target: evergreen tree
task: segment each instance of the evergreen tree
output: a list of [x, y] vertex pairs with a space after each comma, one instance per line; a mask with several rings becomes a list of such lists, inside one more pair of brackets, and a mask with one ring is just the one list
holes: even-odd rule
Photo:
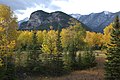
[[82, 61], [82, 56], [81, 51], [77, 56], [77, 67], [76, 65], [77, 69], [81, 69]]
[[82, 65], [81, 65], [83, 70], [84, 69], [87, 68], [85, 69], [92, 67], [94, 67], [96, 64], [95, 59], [95, 55], [92, 50], [93, 49], [86, 48], [82, 56]]
[[36, 61], [38, 60], [39, 56], [38, 51], [37, 53], [38, 49], [36, 48], [39, 48], [37, 42], [36, 30], [35, 32], [34, 30], [33, 34], [32, 45], [31, 50], [32, 48], [32, 53], [31, 58]]
[[74, 44], [74, 42], [72, 42], [69, 46], [69, 50], [68, 48], [69, 52], [69, 53], [68, 57], [69, 55], [70, 67], [73, 69], [77, 68], [76, 67], [76, 62], [77, 64], [76, 59], [76, 52], [78, 52], [74, 49], [76, 48]]
[[63, 65], [62, 55], [63, 51], [61, 41], [60, 37], [61, 38], [60, 34], [61, 32], [60, 23], [58, 26], [57, 40], [56, 45], [57, 49], [57, 53], [55, 57], [54, 56], [55, 61], [56, 69], [55, 68], [57, 75], [61, 75], [63, 71], [64, 63]]
[[38, 50], [39, 46], [38, 47], [37, 40], [36, 31], [33, 31], [32, 44], [30, 45], [28, 45], [27, 49], [29, 52], [28, 58], [27, 65], [29, 71], [34, 71], [32, 72], [36, 71], [35, 72], [40, 70], [40, 65], [39, 54]]
[[61, 39], [60, 40], [61, 36], [60, 37], [61, 30], [60, 25], [58, 25], [58, 29], [57, 40], [56, 44], [58, 53], [60, 56], [62, 52], [62, 48]]
[[120, 80], [120, 27], [119, 16], [116, 16], [113, 26], [113, 29], [111, 33], [111, 40], [109, 45], [108, 46], [107, 54], [107, 58], [105, 66], [106, 73], [105, 74], [105, 80]]

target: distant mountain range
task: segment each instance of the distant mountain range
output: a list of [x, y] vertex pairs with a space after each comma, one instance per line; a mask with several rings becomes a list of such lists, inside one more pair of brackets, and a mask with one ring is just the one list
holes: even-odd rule
[[43, 29], [49, 30], [51, 25], [52, 27], [53, 25], [53, 29], [57, 29], [59, 23], [60, 25], [61, 23], [61, 28], [64, 28], [69, 27], [70, 23], [69, 25], [70, 19], [74, 19], [72, 20], [79, 22], [82, 26], [88, 30], [98, 32], [103, 32], [103, 29], [111, 23], [112, 23], [116, 15], [119, 15], [120, 17], [120, 12], [113, 13], [111, 12], [105, 11], [98, 13], [92, 13], [88, 15], [74, 14], [69, 14], [69, 15], [63, 12], [59, 11], [54, 12], [50, 13], [45, 12], [41, 10], [37, 10], [39, 11], [36, 11], [31, 14], [29, 19], [27, 18], [26, 18], [23, 20], [19, 21], [19, 28], [17, 29], [22, 30], [32, 30], [30, 29], [45, 30]]
[[92, 13], [88, 15], [73, 14], [70, 14], [71, 16], [75, 18], [89, 27], [92, 31], [99, 32], [103, 32], [103, 29], [107, 26], [112, 22], [113, 22], [114, 19], [116, 15], [119, 15], [120, 17], [120, 12], [112, 13], [113, 12], [104, 11], [103, 12], [97, 13]]
[[31, 14], [29, 19], [27, 18], [21, 21], [19, 21], [19, 26], [18, 30], [34, 30], [32, 29], [41, 30], [50, 30], [51, 26], [50, 28], [51, 25], [53, 27], [51, 28], [55, 30], [58, 29], [58, 25], [62, 27], [60, 28], [65, 28], [70, 26], [69, 22], [72, 22], [70, 21], [75, 22], [76, 22], [80, 23], [82, 27], [83, 27], [87, 30], [91, 30], [90, 29], [78, 20], [74, 18], [67, 14], [60, 11], [58, 11], [50, 13], [45, 12], [41, 10], [37, 10], [39, 11], [36, 11]]

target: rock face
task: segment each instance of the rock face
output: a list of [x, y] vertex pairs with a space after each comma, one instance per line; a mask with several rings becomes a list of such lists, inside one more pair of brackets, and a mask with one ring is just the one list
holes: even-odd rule
[[61, 28], [65, 28], [70, 26], [69, 22], [71, 22], [70, 18], [71, 19], [73, 19], [73, 21], [77, 21], [78, 22], [83, 26], [86, 28], [88, 28], [83, 24], [81, 23], [76, 19], [72, 17], [71, 16], [59, 11], [54, 12], [52, 13], [48, 13], [41, 10], [40, 10], [33, 12], [30, 17], [29, 20], [24, 22], [20, 24], [19, 29], [20, 30], [34, 30], [32, 29], [41, 30], [49, 30], [51, 25], [55, 30], [58, 29], [58, 25], [61, 25]]
[[[77, 15], [75, 14], [71, 14], [71, 16], [75, 18], [80, 21], [86, 25], [90, 28], [93, 30], [91, 31], [99, 32], [103, 32], [103, 29], [111, 23], [112, 23], [116, 15], [119, 15], [120, 17], [120, 12], [115, 13], [107, 12], [109, 11], [104, 11], [100, 13], [92, 13], [88, 15], [82, 15], [80, 17], [77, 13]], [[74, 16], [79, 16], [77, 17], [77, 18]]]

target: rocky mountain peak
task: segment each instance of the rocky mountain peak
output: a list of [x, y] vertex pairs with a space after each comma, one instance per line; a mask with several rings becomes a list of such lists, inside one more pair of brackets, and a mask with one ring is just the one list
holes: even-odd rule
[[107, 11], [103, 11], [103, 13], [107, 15], [111, 14], [111, 12]]
[[70, 26], [69, 21], [70, 23], [72, 18], [76, 23], [76, 21], [82, 25], [83, 27], [84, 25], [86, 29], [88, 27], [86, 26], [82, 23], [76, 19], [65, 13], [60, 11], [58, 11], [50, 13], [45, 12], [41, 10], [39, 10], [34, 12], [30, 15], [30, 16], [29, 20], [20, 24], [19, 30], [31, 30], [35, 29], [40, 30], [49, 30], [51, 25], [52, 27], [53, 25], [53, 29], [56, 29], [54, 30], [58, 29], [58, 25], [61, 24], [61, 28], [65, 28]]
[[[103, 32], [103, 29], [111, 23], [113, 22], [115, 16], [118, 15], [120, 16], [120, 12], [113, 13], [108, 11], [102, 11], [104, 12], [97, 13], [93, 13], [86, 15], [82, 15], [78, 18], [75, 19], [77, 19], [86, 25], [90, 28], [93, 30], [91, 31], [99, 32]], [[74, 18], [75, 14], [74, 13], [74, 17], [73, 15], [70, 16], [73, 16]]]

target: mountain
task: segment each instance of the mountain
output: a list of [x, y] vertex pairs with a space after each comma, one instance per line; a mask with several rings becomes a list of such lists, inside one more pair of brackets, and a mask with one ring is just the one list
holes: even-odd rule
[[79, 19], [82, 15], [80, 14], [70, 14], [72, 17], [77, 19], [78, 21]]
[[61, 28], [65, 28], [70, 26], [69, 22], [73, 22], [71, 21], [76, 22], [78, 22], [84, 27], [87, 29], [90, 29], [86, 27], [88, 26], [86, 26], [82, 23], [76, 19], [67, 14], [60, 11], [58, 11], [50, 13], [45, 12], [41, 10], [39, 10], [34, 12], [30, 15], [30, 16], [29, 20], [22, 22], [19, 27], [19, 30], [34, 30], [32, 29], [41, 30], [49, 30], [51, 27], [49, 26], [52, 26], [52, 28], [56, 30], [57, 28], [58, 30], [58, 25], [62, 26], [61, 27]]
[[99, 32], [103, 32], [103, 29], [111, 23], [112, 23], [116, 15], [119, 15], [120, 17], [120, 12], [112, 13], [113, 12], [104, 11], [103, 12], [97, 13], [92, 13], [88, 15], [82, 15], [78, 17], [75, 17], [79, 15], [80, 14], [75, 15], [77, 14], [70, 14], [70, 15], [78, 20], [86, 25], [90, 28], [91, 28], [92, 31]]
[[22, 20], [18, 21], [18, 25], [19, 25], [24, 22], [28, 21], [30, 19], [27, 17]]

